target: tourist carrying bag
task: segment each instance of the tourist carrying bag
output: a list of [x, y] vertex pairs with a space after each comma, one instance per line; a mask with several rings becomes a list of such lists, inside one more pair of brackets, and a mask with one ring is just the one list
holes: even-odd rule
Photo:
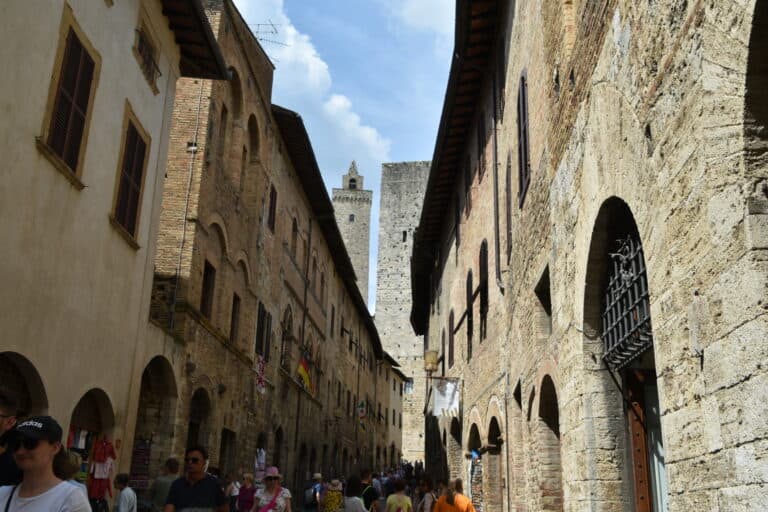
[[12, 500], [14, 492], [15, 492], [18, 486], [19, 485], [15, 485], [12, 489], [6, 502], [4, 512], [9, 512], [10, 504]]

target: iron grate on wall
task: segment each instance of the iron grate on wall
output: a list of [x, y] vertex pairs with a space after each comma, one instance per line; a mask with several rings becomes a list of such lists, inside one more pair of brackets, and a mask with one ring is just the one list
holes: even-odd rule
[[603, 358], [611, 369], [616, 370], [623, 368], [653, 345], [647, 276], [642, 246], [638, 239], [629, 236], [625, 239], [617, 241], [617, 250], [609, 255], [611, 259], [610, 276], [604, 299], [602, 318], [602, 337], [604, 345], [604, 354]]

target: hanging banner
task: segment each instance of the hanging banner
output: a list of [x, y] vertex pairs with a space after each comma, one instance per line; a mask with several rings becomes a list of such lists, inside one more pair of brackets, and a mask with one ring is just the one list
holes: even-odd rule
[[432, 406], [433, 415], [437, 416], [452, 417], [458, 417], [460, 404], [460, 381], [457, 379], [435, 379], [433, 384], [432, 395], [433, 399]]

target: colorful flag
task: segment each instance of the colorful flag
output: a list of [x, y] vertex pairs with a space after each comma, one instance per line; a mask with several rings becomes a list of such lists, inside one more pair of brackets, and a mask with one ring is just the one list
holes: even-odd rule
[[314, 394], [314, 389], [311, 381], [310, 368], [309, 363], [305, 355], [302, 355], [298, 365], [297, 371], [302, 380], [302, 382], [306, 390], [313, 394]]

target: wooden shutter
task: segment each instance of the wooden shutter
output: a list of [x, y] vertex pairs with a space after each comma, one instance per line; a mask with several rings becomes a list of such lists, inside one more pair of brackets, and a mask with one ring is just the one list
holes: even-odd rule
[[89, 102], [94, 70], [94, 62], [70, 27], [66, 42], [66, 46], [58, 83], [47, 143], [58, 156], [62, 158], [69, 168], [74, 172], [77, 168]]
[[120, 225], [133, 236], [135, 236], [141, 190], [146, 152], [146, 143], [141, 137], [133, 123], [129, 121], [126, 134], [117, 201], [115, 209], [115, 218]]

